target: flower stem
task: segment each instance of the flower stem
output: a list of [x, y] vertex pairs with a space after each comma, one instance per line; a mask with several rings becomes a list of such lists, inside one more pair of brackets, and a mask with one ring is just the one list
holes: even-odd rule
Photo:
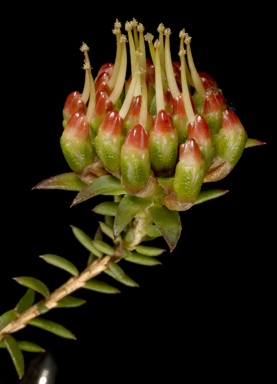
[[49, 310], [57, 306], [58, 303], [62, 298], [83, 287], [86, 281], [103, 272], [108, 266], [112, 256], [105, 256], [99, 259], [98, 259], [91, 264], [82, 272], [77, 276], [72, 277], [65, 283], [57, 289], [47, 298], [35, 304], [23, 313], [19, 314], [17, 318], [11, 322], [5, 327], [0, 331], [0, 341], [4, 336], [6, 334], [10, 334], [18, 331], [23, 328], [27, 326], [30, 320], [41, 315], [41, 304]]

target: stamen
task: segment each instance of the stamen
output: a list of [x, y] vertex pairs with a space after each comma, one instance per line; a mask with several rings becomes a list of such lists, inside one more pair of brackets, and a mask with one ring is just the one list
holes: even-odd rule
[[196, 69], [192, 55], [190, 44], [191, 42], [191, 37], [187, 34], [186, 33], [185, 41], [187, 48], [187, 56], [189, 67], [193, 82], [194, 87], [196, 91], [203, 100], [205, 99], [206, 93], [205, 89], [202, 83], [198, 73]]
[[126, 22], [125, 25], [125, 30], [127, 31], [129, 46], [130, 58], [131, 68], [131, 72], [133, 73], [135, 62], [136, 61], [135, 52], [136, 50], [134, 41], [133, 34], [132, 32], [133, 28], [132, 22]]
[[125, 81], [127, 66], [127, 53], [126, 44], [127, 40], [126, 36], [122, 34], [120, 38], [120, 44], [122, 45], [121, 50], [120, 66], [118, 74], [114, 88], [112, 92], [109, 97], [111, 101], [114, 105], [116, 101], [117, 101], [121, 94]]
[[148, 33], [144, 36], [145, 41], [149, 42], [148, 43], [150, 53], [152, 61], [152, 63], [155, 63], [155, 50], [153, 42], [154, 36], [152, 34]]
[[142, 98], [140, 111], [139, 122], [143, 127], [146, 127], [147, 123], [148, 109], [147, 110], [148, 100], [147, 89], [146, 80], [145, 71], [141, 69], [140, 72], [141, 93]]
[[186, 113], [187, 115], [188, 121], [191, 122], [195, 120], [195, 116], [191, 101], [190, 94], [189, 90], [186, 76], [186, 72], [185, 57], [186, 51], [184, 48], [184, 36], [185, 38], [184, 30], [182, 30], [179, 35], [180, 39], [180, 49], [179, 54], [181, 66], [181, 79], [182, 95]]
[[[113, 32], [116, 36], [116, 47], [117, 45], [116, 52], [116, 56], [113, 70], [110, 78], [108, 82], [108, 86], [111, 91], [114, 88], [118, 74], [120, 66], [121, 54], [121, 50], [122, 46], [120, 43], [121, 32], [120, 28], [114, 28]], [[115, 24], [116, 25], [120, 24], [119, 23], [118, 20]]]
[[138, 33], [137, 32], [138, 21], [134, 18], [133, 19], [131, 22], [133, 30], [133, 34], [135, 46], [136, 49], [138, 49], [139, 45]]
[[166, 28], [164, 32], [165, 36], [165, 67], [168, 86], [170, 91], [173, 98], [177, 98], [179, 96], [180, 92], [178, 87], [173, 69], [171, 56], [170, 47], [170, 36], [171, 32], [170, 28]]
[[83, 42], [81, 47], [80, 48], [81, 52], [83, 52], [85, 57], [84, 61], [84, 65], [83, 67], [86, 71], [85, 77], [85, 81], [83, 91], [81, 96], [81, 100], [86, 104], [89, 98], [90, 92], [90, 79], [89, 72], [91, 72], [91, 69], [90, 62], [88, 54], [89, 48], [87, 44]]
[[90, 90], [89, 101], [86, 113], [86, 116], [89, 123], [91, 122], [95, 108], [96, 99], [95, 84], [91, 71], [91, 68], [88, 63], [87, 65], [89, 68], [85, 70], [87, 70], [90, 83]]
[[136, 85], [139, 75], [139, 63], [140, 59], [139, 57], [140, 53], [136, 50], [136, 61], [134, 69], [134, 72], [132, 72], [132, 77], [131, 82], [129, 86], [128, 91], [126, 95], [123, 103], [120, 109], [119, 114], [122, 119], [125, 119], [126, 116], [130, 107], [134, 94], [135, 88], [136, 90]]
[[144, 27], [142, 23], [139, 23], [137, 29], [137, 30], [139, 34], [139, 49], [141, 53], [140, 62], [140, 67], [144, 70], [146, 70], [146, 57], [145, 42], [143, 33], [144, 31]]
[[164, 110], [165, 108], [164, 96], [163, 91], [162, 74], [160, 58], [160, 44], [159, 40], [156, 40], [154, 44], [155, 50], [156, 48], [155, 63], [155, 78], [156, 98], [156, 109], [157, 115], [160, 110]]
[[[191, 75], [189, 70], [188, 65], [186, 60], [184, 60], [185, 67], [186, 71], [186, 77], [188, 85], [193, 86], [193, 83]], [[179, 34], [180, 40], [180, 50], [181, 52], [184, 48], [184, 40], [187, 34], [185, 33], [185, 29], [182, 29]]]
[[159, 38], [160, 46], [159, 50], [160, 54], [160, 58], [161, 68], [164, 73], [165, 71], [165, 61], [164, 56], [165, 58], [164, 49], [164, 34], [165, 28], [164, 24], [160, 23], [157, 29], [157, 30], [159, 34]]

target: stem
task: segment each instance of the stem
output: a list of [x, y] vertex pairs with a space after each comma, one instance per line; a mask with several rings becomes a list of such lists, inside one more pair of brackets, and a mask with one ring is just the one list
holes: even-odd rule
[[15, 332], [27, 326], [30, 320], [42, 314], [40, 308], [42, 303], [46, 307], [50, 310], [50, 309], [54, 308], [63, 297], [67, 296], [73, 292], [84, 286], [84, 285], [88, 280], [101, 273], [107, 268], [109, 263], [111, 259], [111, 256], [104, 256], [91, 264], [82, 272], [77, 276], [71, 277], [67, 282], [57, 289], [46, 299], [37, 303], [24, 312], [18, 315], [18, 318], [9, 323], [9, 324], [0, 331], [0, 341], [4, 336], [6, 334], [10, 334]]

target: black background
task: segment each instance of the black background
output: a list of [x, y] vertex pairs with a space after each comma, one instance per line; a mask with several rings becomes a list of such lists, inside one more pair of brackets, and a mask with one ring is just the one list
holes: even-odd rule
[[[190, 374], [216, 379], [236, 378], [241, 368], [240, 377], [246, 379], [251, 375], [265, 377], [273, 358], [266, 352], [271, 343], [271, 332], [274, 247], [271, 247], [275, 217], [274, 188], [273, 132], [275, 128], [274, 100], [269, 97], [274, 77], [269, 50], [271, 30], [264, 20], [270, 18], [270, 9], [252, 8], [250, 13], [238, 5], [186, 4], [180, 9], [175, 2], [166, 6], [131, 3], [127, 7], [104, 4], [84, 4], [64, 5], [57, 10], [53, 6], [25, 7], [16, 11], [23, 16], [17, 21], [11, 19], [8, 32], [3, 36], [2, 61], [4, 84], [2, 91], [2, 251], [0, 269], [0, 313], [12, 308], [25, 290], [11, 278], [23, 275], [36, 276], [54, 290], [67, 279], [66, 273], [44, 263], [38, 256], [47, 253], [56, 253], [73, 261], [80, 269], [85, 266], [88, 254], [73, 236], [70, 225], [75, 225], [92, 235], [99, 219], [91, 210], [100, 200], [91, 200], [69, 209], [75, 194], [70, 192], [32, 190], [33, 186], [44, 179], [69, 170], [60, 150], [59, 141], [62, 130], [62, 108], [66, 97], [73, 90], [82, 91], [84, 73], [82, 69], [83, 57], [79, 49], [83, 41], [87, 43], [94, 75], [103, 63], [113, 61], [115, 56], [115, 38], [111, 32], [116, 17], [123, 23], [134, 18], [145, 25], [146, 31], [155, 35], [157, 27], [161, 22], [172, 29], [171, 46], [172, 58], [178, 60], [179, 32], [183, 27], [192, 37], [192, 50], [197, 69], [209, 73], [221, 87], [229, 105], [235, 110], [250, 137], [265, 141], [267, 145], [247, 149], [231, 174], [217, 185], [230, 191], [225, 197], [194, 207], [181, 215], [183, 228], [181, 239], [173, 253], [165, 252], [161, 258], [162, 266], [147, 268], [126, 264], [125, 271], [139, 283], [139, 289], [116, 285], [122, 292], [118, 295], [105, 295], [83, 290], [77, 293], [89, 301], [78, 309], [57, 309], [46, 316], [68, 327], [77, 337], [76, 341], [65, 340], [29, 326], [17, 338], [35, 341], [51, 353], [58, 367], [58, 373], [55, 384], [106, 382], [112, 380], [127, 381], [159, 382], [165, 375], [170, 375], [170, 382], [186, 381]], [[0, 350], [0, 384], [19, 383], [11, 361], [5, 350]], [[26, 369], [35, 356], [25, 353]]]

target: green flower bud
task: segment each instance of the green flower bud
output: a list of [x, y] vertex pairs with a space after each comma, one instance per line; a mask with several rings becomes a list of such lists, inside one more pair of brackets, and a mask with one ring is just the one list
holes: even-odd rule
[[172, 181], [172, 191], [167, 194], [164, 199], [164, 203], [169, 209], [176, 210], [187, 210], [193, 205], [200, 191], [203, 181], [205, 173], [205, 161], [199, 148], [199, 147], [194, 139], [189, 139], [179, 147], [179, 160], [176, 166], [175, 174]]
[[178, 153], [178, 135], [177, 131], [173, 125], [171, 116], [164, 110], [160, 110], [154, 119], [152, 129], [150, 130], [149, 143], [149, 151], [150, 155], [151, 167], [155, 175], [163, 177], [171, 176], [174, 171], [177, 159]]
[[113, 110], [107, 114], [102, 124], [100, 125], [97, 136], [95, 138], [95, 149], [98, 156], [102, 164], [106, 169], [112, 173], [118, 174], [120, 167], [120, 154], [122, 145], [124, 140], [123, 129], [123, 120], [120, 116], [118, 110]]
[[88, 165], [92, 164], [95, 158], [95, 152], [93, 148], [89, 137], [89, 133], [90, 127], [86, 117], [83, 112], [77, 112], [69, 119], [63, 131], [62, 135], [60, 139], [60, 143], [63, 154], [69, 166], [74, 172], [79, 173], [85, 169]]
[[144, 128], [139, 124], [138, 124], [130, 130], [126, 135], [126, 139], [121, 149], [121, 176], [122, 184], [127, 192], [131, 194], [136, 195], [140, 192], [145, 189], [149, 181], [151, 174], [150, 159], [149, 155], [148, 142], [148, 134]]
[[216, 181], [222, 179], [228, 175], [234, 167], [240, 158], [246, 145], [247, 138], [247, 134], [239, 119], [233, 110], [228, 109], [222, 112], [222, 127], [218, 134], [215, 137], [215, 157], [205, 177], [205, 182]]

